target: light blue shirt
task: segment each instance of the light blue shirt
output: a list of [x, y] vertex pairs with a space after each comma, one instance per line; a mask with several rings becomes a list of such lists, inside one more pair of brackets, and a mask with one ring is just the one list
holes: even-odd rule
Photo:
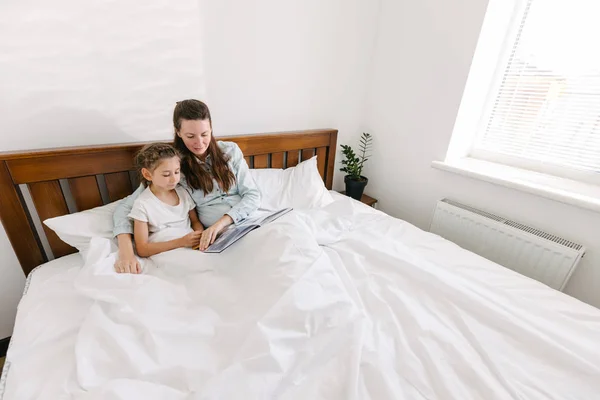
[[[235, 177], [235, 182], [228, 193], [223, 192], [217, 183], [213, 178], [213, 191], [205, 195], [203, 190], [194, 190], [189, 187], [183, 175], [179, 184], [189, 192], [196, 205], [196, 209], [199, 218], [204, 227], [209, 227], [219, 220], [223, 215], [229, 215], [236, 224], [258, 209], [260, 202], [260, 193], [250, 173], [248, 166], [238, 145], [234, 142], [218, 141], [218, 145], [228, 159], [228, 164]], [[118, 206], [113, 215], [114, 228], [112, 233], [116, 236], [125, 233], [133, 234], [133, 222], [128, 216], [135, 200], [144, 191], [145, 187], [142, 185], [130, 195]], [[205, 161], [210, 164], [210, 155]]]

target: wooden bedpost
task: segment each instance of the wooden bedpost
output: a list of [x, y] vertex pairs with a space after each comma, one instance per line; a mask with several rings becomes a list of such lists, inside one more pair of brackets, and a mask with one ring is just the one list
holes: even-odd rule
[[46, 257], [41, 250], [42, 247], [38, 237], [27, 213], [23, 206], [24, 202], [11, 177], [6, 161], [0, 161], [0, 219], [23, 270], [26, 275], [35, 267], [46, 261]]
[[332, 190], [333, 188], [333, 181], [335, 166], [335, 157], [337, 149], [336, 150], [337, 142], [337, 138], [338, 130], [330, 133], [330, 138], [328, 150], [327, 164], [326, 177], [326, 182], [325, 182], [327, 189]]

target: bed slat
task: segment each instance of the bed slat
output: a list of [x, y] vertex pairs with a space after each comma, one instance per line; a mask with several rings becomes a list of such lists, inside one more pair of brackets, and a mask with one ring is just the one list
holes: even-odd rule
[[310, 148], [312, 149], [303, 149], [301, 153], [301, 157], [302, 161], [308, 160], [308, 159], [312, 158], [315, 154], [314, 149]]
[[327, 148], [325, 147], [319, 147], [321, 148], [317, 148], [316, 152], [317, 158], [317, 164], [318, 170], [321, 176], [325, 179], [326, 162]]
[[118, 172], [114, 173], [106, 174], [104, 176], [109, 197], [110, 201], [113, 202], [121, 199], [129, 195], [133, 192], [128, 170], [123, 172]]
[[78, 211], [83, 211], [103, 205], [102, 199], [98, 184], [95, 176], [85, 176], [87, 177], [73, 178], [68, 180], [71, 193], [77, 206]]
[[266, 154], [261, 154], [263, 155], [258, 155], [254, 156], [254, 163], [253, 168], [258, 169], [268, 168], [268, 155]]
[[299, 162], [299, 155], [297, 150], [293, 150], [295, 151], [288, 151], [287, 154], [287, 159], [286, 168], [288, 168], [296, 166]]
[[134, 170], [129, 170], [131, 171], [128, 171], [130, 182], [132, 186], [132, 192], [140, 186], [140, 178], [138, 172]]
[[28, 186], [35, 206], [53, 254], [55, 258], [73, 253], [77, 250], [62, 241], [56, 234], [42, 222], [49, 218], [65, 215], [69, 213], [67, 205], [58, 180], [49, 181], [30, 183]]
[[272, 153], [271, 156], [271, 168], [283, 169], [284, 167], [284, 153], [282, 152], [278, 152], [276, 153]]

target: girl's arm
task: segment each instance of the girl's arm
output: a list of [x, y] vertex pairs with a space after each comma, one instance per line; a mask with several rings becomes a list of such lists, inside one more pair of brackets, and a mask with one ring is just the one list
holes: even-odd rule
[[191, 222], [191, 226], [194, 231], [199, 232], [201, 232], [205, 229], [199, 220], [196, 210], [194, 208], [189, 211], [189, 217]]
[[134, 220], [134, 238], [138, 255], [142, 257], [148, 257], [167, 251], [183, 247], [195, 247], [199, 242], [201, 232], [192, 232], [180, 238], [164, 242], [158, 242], [152, 243], [148, 242], [148, 223], [138, 220]]

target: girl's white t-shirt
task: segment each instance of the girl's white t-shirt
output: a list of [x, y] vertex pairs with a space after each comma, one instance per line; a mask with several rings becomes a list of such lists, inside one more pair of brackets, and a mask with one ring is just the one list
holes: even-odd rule
[[195, 204], [189, 193], [182, 186], [177, 186], [175, 190], [179, 198], [179, 204], [175, 206], [168, 205], [156, 197], [148, 186], [136, 199], [128, 216], [131, 218], [148, 223], [149, 234], [153, 234], [168, 228], [173, 228], [187, 230], [191, 230], [191, 222], [189, 216], [189, 211], [195, 208]]

